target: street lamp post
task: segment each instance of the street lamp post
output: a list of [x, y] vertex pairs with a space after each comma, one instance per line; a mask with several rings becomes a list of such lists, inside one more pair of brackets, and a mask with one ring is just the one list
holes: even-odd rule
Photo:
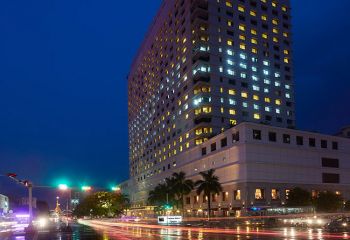
[[66, 212], [66, 223], [67, 227], [69, 225], [68, 222], [69, 211], [70, 207], [69, 209], [69, 204], [71, 200], [71, 188], [67, 187], [69, 186], [65, 184], [59, 184], [57, 188], [63, 192], [68, 192], [69, 195], [67, 195]]

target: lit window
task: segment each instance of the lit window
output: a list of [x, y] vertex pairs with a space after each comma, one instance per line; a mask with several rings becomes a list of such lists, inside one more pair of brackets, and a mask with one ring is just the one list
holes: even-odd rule
[[271, 192], [271, 199], [274, 200], [278, 200], [280, 198], [280, 194], [278, 189], [272, 189]]
[[238, 201], [241, 200], [241, 191], [239, 190], [234, 190], [234, 192], [233, 196], [234, 200]]
[[245, 8], [244, 7], [240, 5], [239, 7], [238, 5], [238, 10], [241, 12], [245, 12]]
[[229, 89], [228, 93], [229, 91], [229, 95], [235, 95], [235, 90], [233, 89]]
[[240, 63], [240, 67], [244, 69], [247, 69], [247, 64], [243, 63]]
[[230, 69], [227, 70], [228, 75], [234, 75], [234, 71]]
[[230, 125], [233, 126], [237, 125], [237, 120], [231, 119], [230, 120]]
[[241, 53], [243, 54], [240, 54], [240, 58], [245, 60], [247, 58], [245, 54]]
[[254, 119], [255, 119], [259, 120], [260, 118], [260, 114], [256, 113], [254, 115]]
[[258, 200], [263, 200], [264, 198], [264, 189], [256, 189], [255, 192], [255, 199]]
[[248, 98], [248, 93], [246, 92], [241, 92], [241, 97], [246, 98]]
[[245, 31], [246, 27], [245, 29], [245, 25], [241, 24], [239, 26], [239, 30], [244, 31]]
[[229, 99], [229, 104], [232, 105], [236, 105], [236, 101], [232, 99]]

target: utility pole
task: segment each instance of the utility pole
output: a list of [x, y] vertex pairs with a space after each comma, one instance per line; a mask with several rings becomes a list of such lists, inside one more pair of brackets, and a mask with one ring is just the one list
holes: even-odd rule
[[28, 183], [28, 187], [27, 185], [28, 191], [28, 198], [29, 204], [28, 202], [29, 208], [29, 225], [31, 225], [33, 220], [33, 204], [32, 189], [33, 188], [32, 183]]

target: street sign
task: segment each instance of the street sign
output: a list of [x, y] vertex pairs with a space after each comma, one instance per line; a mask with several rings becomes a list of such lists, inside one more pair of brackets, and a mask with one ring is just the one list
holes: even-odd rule
[[174, 225], [182, 223], [182, 216], [159, 216], [158, 219], [158, 224], [163, 224], [170, 225], [174, 224]]

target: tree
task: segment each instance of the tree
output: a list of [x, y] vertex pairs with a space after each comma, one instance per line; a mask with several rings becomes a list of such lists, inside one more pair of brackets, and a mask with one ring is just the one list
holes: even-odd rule
[[173, 190], [175, 193], [176, 198], [177, 202], [180, 202], [182, 213], [184, 213], [184, 196], [188, 194], [193, 190], [194, 186], [194, 184], [192, 180], [188, 179], [186, 179], [186, 175], [184, 172], [180, 172], [178, 173], [173, 173], [172, 178], [172, 184]]
[[128, 197], [122, 194], [118, 194], [113, 192], [97, 192], [90, 195], [85, 198], [75, 209], [73, 214], [78, 217], [86, 216], [97, 217], [113, 217], [122, 214], [124, 209], [128, 207], [129, 203]]
[[327, 212], [334, 212], [342, 208], [343, 204], [343, 200], [341, 196], [333, 192], [327, 191], [323, 192], [320, 192], [318, 196], [315, 200], [315, 206], [318, 211]]
[[[149, 192], [148, 198], [148, 202], [153, 205], [157, 206], [161, 206], [167, 203], [167, 195], [169, 194], [169, 190], [167, 184], [158, 184], [154, 189]], [[169, 199], [169, 196], [168, 197]]]
[[198, 180], [195, 184], [197, 187], [197, 194], [199, 195], [204, 192], [204, 196], [207, 197], [208, 211], [208, 219], [210, 219], [211, 211], [211, 194], [217, 194], [221, 192], [222, 191], [222, 187], [219, 181], [219, 178], [215, 175], [214, 174], [215, 171], [216, 170], [212, 169], [206, 172], [201, 172], [200, 174], [202, 178], [202, 180]]
[[301, 188], [293, 188], [289, 193], [287, 201], [287, 206], [294, 207], [308, 206], [312, 205], [312, 197], [310, 192]]

